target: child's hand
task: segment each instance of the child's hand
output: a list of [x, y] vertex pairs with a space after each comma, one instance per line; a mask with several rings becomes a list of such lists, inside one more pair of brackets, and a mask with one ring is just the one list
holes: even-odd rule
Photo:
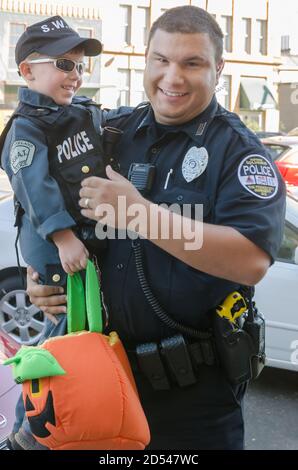
[[54, 233], [52, 237], [54, 242], [58, 249], [59, 253], [60, 260], [63, 268], [65, 272], [71, 275], [78, 271], [86, 268], [88, 259], [89, 253], [84, 245], [74, 234], [70, 229], [69, 229]]

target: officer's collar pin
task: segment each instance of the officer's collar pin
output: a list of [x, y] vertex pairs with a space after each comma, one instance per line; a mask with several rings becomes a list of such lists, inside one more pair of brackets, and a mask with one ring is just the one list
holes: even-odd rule
[[201, 136], [204, 132], [207, 122], [201, 122], [198, 127], [196, 131], [195, 135]]
[[146, 122], [146, 118], [147, 117], [143, 118], [141, 122], [138, 126], [136, 130], [139, 130], [142, 126], [143, 128], [143, 126]]

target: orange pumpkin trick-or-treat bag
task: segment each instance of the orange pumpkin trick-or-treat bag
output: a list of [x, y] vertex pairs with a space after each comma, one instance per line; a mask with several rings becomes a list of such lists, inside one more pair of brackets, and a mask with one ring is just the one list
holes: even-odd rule
[[[6, 364], [12, 363], [14, 377], [17, 382], [23, 384], [23, 397], [27, 416], [33, 434], [37, 441], [53, 450], [80, 449], [109, 450], [114, 449], [143, 450], [150, 440], [150, 434], [146, 418], [141, 405], [133, 376], [125, 350], [116, 332], [112, 332], [107, 336], [102, 334], [102, 316], [98, 277], [93, 263], [88, 261], [85, 293], [82, 278], [78, 272], [68, 278], [67, 292], [68, 302], [68, 335], [49, 338], [41, 346], [31, 347], [23, 346], [14, 357], [8, 360]], [[86, 320], [86, 312], [90, 331], [84, 331]]]

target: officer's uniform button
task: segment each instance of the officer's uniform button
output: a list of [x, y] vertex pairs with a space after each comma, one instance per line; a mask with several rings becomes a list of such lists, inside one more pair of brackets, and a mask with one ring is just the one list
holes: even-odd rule
[[178, 201], [182, 201], [183, 199], [183, 195], [178, 195], [177, 198]]
[[118, 270], [122, 270], [124, 267], [125, 266], [121, 263], [119, 263], [118, 265], [117, 263], [117, 268]]
[[59, 274], [54, 274], [52, 277], [53, 282], [59, 282], [61, 278]]
[[90, 171], [90, 170], [89, 166], [85, 165], [81, 168], [81, 170], [84, 174], [88, 174]]

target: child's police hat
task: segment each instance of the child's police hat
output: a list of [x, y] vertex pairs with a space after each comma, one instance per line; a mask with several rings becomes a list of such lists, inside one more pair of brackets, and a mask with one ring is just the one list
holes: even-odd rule
[[64, 19], [59, 16], [54, 16], [37, 23], [36, 23], [28, 27], [18, 40], [15, 51], [15, 59], [18, 66], [29, 54], [35, 52], [53, 57], [56, 57], [69, 51], [79, 45], [83, 47], [85, 56], [95, 56], [101, 53], [102, 49], [102, 43], [96, 39], [79, 37], [81, 36], [67, 24]]

